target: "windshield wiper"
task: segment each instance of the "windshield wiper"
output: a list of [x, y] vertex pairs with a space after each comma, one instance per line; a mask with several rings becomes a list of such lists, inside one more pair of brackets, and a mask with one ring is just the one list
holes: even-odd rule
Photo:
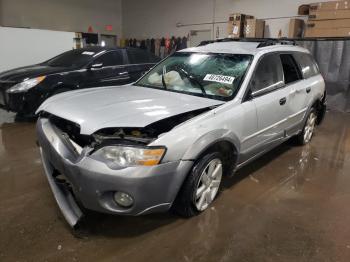
[[182, 68], [181, 67], [180, 71], [185, 74], [186, 77], [191, 81], [196, 83], [200, 88], [203, 94], [206, 94], [206, 92], [203, 85], [202, 84], [196, 77], [190, 74], [185, 70]]
[[163, 66], [162, 77], [162, 83], [165, 90], [167, 89], [167, 85], [166, 85], [164, 77], [166, 73], [166, 68], [167, 67]]

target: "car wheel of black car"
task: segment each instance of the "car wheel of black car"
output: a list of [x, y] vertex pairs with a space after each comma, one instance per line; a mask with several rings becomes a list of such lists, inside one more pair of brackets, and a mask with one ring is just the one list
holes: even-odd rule
[[218, 152], [213, 152], [205, 155], [196, 162], [190, 173], [187, 177], [180, 191], [174, 204], [174, 208], [175, 212], [184, 217], [192, 217], [207, 209], [216, 197], [219, 191], [223, 174], [223, 156]]
[[317, 118], [317, 114], [315, 108], [312, 108], [307, 117], [307, 119], [303, 128], [303, 129], [299, 135], [297, 135], [297, 138], [298, 144], [303, 145], [304, 145], [310, 142], [314, 133], [315, 128], [316, 126]]

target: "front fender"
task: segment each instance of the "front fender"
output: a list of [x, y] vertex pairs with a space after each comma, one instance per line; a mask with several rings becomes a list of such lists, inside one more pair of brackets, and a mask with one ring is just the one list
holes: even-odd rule
[[200, 155], [208, 149], [215, 144], [219, 142], [225, 141], [231, 143], [236, 149], [238, 153], [240, 149], [240, 143], [238, 138], [232, 131], [225, 129], [218, 129], [209, 132], [205, 134], [200, 137], [187, 149], [182, 158], [182, 160], [193, 160], [197, 159]]

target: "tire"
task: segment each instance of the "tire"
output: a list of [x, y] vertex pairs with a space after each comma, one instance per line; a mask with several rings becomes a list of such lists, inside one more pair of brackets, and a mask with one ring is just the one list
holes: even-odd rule
[[303, 129], [297, 137], [297, 141], [299, 145], [304, 145], [308, 144], [311, 140], [316, 126], [317, 117], [317, 113], [315, 109], [316, 108], [312, 108], [307, 117], [307, 119], [303, 128]]
[[[178, 214], [184, 217], [192, 217], [202, 212], [207, 209], [219, 193], [223, 172], [223, 156], [218, 152], [213, 152], [205, 155], [198, 160], [185, 180], [181, 189], [174, 203], [173, 210]], [[208, 179], [209, 172], [211, 174]]]

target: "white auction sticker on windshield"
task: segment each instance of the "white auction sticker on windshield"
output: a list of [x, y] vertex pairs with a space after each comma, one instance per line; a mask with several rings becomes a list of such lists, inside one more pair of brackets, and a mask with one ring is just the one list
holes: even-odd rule
[[232, 84], [234, 82], [235, 78], [235, 77], [220, 75], [211, 74], [207, 74], [204, 79], [204, 81], [219, 82], [217, 83]]
[[95, 52], [94, 52], [85, 51], [81, 53], [84, 55], [88, 55], [91, 56], [95, 54]]

